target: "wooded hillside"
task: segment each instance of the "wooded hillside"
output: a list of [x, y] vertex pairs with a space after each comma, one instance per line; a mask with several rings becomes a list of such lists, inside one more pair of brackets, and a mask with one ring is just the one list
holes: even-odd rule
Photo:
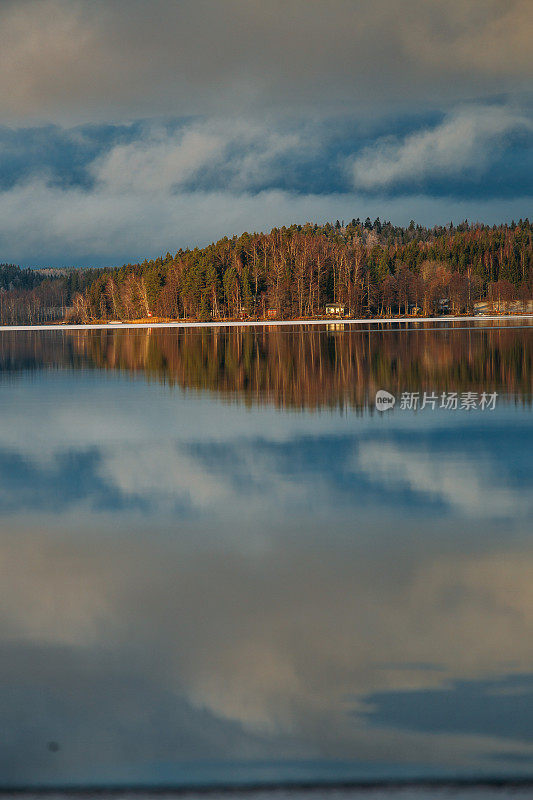
[[449, 308], [457, 313], [470, 310], [478, 299], [487, 297], [501, 300], [533, 298], [533, 227], [528, 221], [492, 227], [467, 224], [429, 229], [412, 224], [406, 229], [367, 219], [364, 223], [357, 219], [344, 226], [339, 222], [321, 227], [309, 224], [276, 229], [267, 234], [246, 234], [214, 243], [203, 249], [186, 250], [140, 264], [129, 264], [99, 276], [84, 295], [76, 298], [76, 315], [79, 320], [148, 317], [209, 319], [275, 316], [286, 318], [322, 316], [327, 302], [343, 303], [348, 316], [405, 313], [415, 305], [426, 315], [442, 312], [443, 299], [449, 300]]
[[37, 323], [66, 316], [75, 321], [146, 318], [191, 319], [302, 318], [323, 317], [326, 303], [344, 304], [346, 316], [406, 314], [416, 308], [422, 315], [470, 312], [476, 301], [487, 298], [494, 301], [533, 299], [533, 225], [527, 220], [497, 227], [465, 223], [430, 229], [411, 223], [407, 229], [367, 218], [364, 222], [354, 219], [349, 224], [297, 225], [223, 239], [204, 248], [187, 249], [152, 260], [110, 269], [23, 270], [11, 265], [0, 266], [0, 321], [9, 324], [20, 322]]

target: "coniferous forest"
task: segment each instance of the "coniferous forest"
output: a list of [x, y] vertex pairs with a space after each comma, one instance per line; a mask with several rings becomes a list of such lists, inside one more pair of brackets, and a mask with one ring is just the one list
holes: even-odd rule
[[413, 222], [406, 228], [367, 218], [321, 226], [309, 224], [274, 229], [269, 233], [248, 233], [223, 239], [204, 248], [188, 249], [150, 261], [113, 268], [82, 270], [23, 270], [7, 265], [0, 268], [0, 312], [2, 323], [40, 322], [63, 316], [80, 323], [98, 320], [129, 320], [149, 318], [208, 320], [270, 318], [310, 318], [324, 316], [326, 303], [341, 303], [347, 316], [390, 316], [415, 312], [427, 315], [470, 312], [477, 301], [485, 299], [494, 304], [512, 300], [529, 301], [533, 296], [533, 227], [529, 220], [498, 226], [464, 223], [428, 229]]

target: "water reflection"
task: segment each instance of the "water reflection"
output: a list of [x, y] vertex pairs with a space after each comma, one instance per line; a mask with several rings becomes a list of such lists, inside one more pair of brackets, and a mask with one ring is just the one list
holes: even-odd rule
[[[447, 362], [425, 352], [420, 341], [396, 340], [405, 356], [379, 353], [389, 334], [379, 334], [358, 363], [354, 346], [342, 334], [348, 367], [343, 379], [325, 337], [314, 337], [323, 365], [309, 364], [312, 342], [276, 335], [254, 359], [228, 357], [245, 346], [245, 333], [216, 346], [226, 353], [209, 392], [182, 392], [168, 387], [171, 376], [185, 388], [204, 380], [215, 339], [178, 336], [118, 333], [30, 339], [22, 339], [24, 369], [18, 367], [16, 345], [5, 359], [18, 377], [1, 382], [0, 471], [0, 779], [1, 783], [172, 782], [531, 773], [533, 769], [533, 546], [531, 526], [532, 502], [531, 331], [490, 330], [480, 346], [473, 333], [456, 331], [442, 349], [458, 355]], [[287, 402], [284, 371], [290, 363], [300, 405], [364, 404], [389, 359], [389, 380], [416, 388], [439, 378], [449, 390], [470, 374], [486, 389], [510, 387], [516, 403], [502, 403], [491, 413], [418, 412], [297, 414], [275, 408]], [[262, 402], [249, 407], [220, 401], [228, 395], [249, 398], [268, 385]], [[150, 368], [152, 352], [165, 353], [164, 367]], [[352, 383], [356, 363], [361, 364], [360, 382]], [[460, 368], [461, 354], [470, 352], [468, 367]]]
[[383, 387], [394, 393], [417, 390], [494, 391], [513, 393], [530, 402], [533, 389], [533, 369], [530, 342], [533, 329], [514, 323], [476, 323], [465, 328], [463, 323], [418, 324], [409, 328], [384, 324], [379, 331], [362, 330], [358, 327], [344, 326], [222, 329], [153, 329], [121, 330], [0, 333], [0, 374], [4, 375], [23, 370], [50, 368], [76, 369], [93, 367], [124, 371], [189, 389], [207, 390], [253, 403], [272, 402], [282, 407], [314, 408], [344, 406], [363, 408], [372, 405], [376, 391]]

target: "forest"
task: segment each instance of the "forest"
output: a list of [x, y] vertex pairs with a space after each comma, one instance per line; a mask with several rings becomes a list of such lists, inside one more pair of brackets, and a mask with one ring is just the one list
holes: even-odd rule
[[87, 289], [104, 270], [98, 269], [57, 269], [53, 268], [33, 269], [22, 269], [14, 264], [0, 264], [0, 323], [8, 325], [25, 324], [40, 324], [64, 320], [73, 314], [73, 298], [84, 293]]
[[[270, 233], [249, 233], [223, 239], [204, 248], [186, 249], [149, 261], [112, 268], [88, 270], [57, 270], [31, 279], [26, 269], [0, 279], [0, 314], [3, 322], [26, 319], [30, 322], [41, 321], [47, 309], [63, 309], [62, 314], [71, 321], [130, 320], [151, 318], [203, 320], [324, 317], [326, 303], [343, 304], [345, 317], [386, 316], [414, 313], [422, 316], [471, 312], [475, 303], [483, 298], [496, 307], [504, 301], [533, 299], [533, 226], [528, 219], [499, 226], [465, 223], [427, 228], [411, 222], [407, 228], [367, 218], [319, 226], [311, 223], [273, 229]], [[19, 268], [5, 266], [0, 270], [13, 271]]]

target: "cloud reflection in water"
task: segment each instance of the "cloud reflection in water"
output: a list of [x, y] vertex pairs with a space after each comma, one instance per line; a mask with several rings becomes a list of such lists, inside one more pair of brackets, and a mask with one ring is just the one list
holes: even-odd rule
[[[184, 779], [186, 762], [232, 764], [243, 762], [299, 763], [302, 770], [349, 761], [352, 775], [472, 773], [528, 769], [533, 762], [528, 712], [533, 656], [533, 549], [530, 537], [532, 482], [530, 457], [533, 434], [530, 411], [505, 405], [492, 414], [464, 417], [436, 413], [384, 415], [286, 413], [265, 405], [246, 410], [203, 393], [192, 394], [106, 372], [42, 373], [2, 386], [0, 584], [0, 729], [4, 732], [0, 769], [2, 782]], [[61, 745], [55, 754], [46, 747], [51, 740]]]

